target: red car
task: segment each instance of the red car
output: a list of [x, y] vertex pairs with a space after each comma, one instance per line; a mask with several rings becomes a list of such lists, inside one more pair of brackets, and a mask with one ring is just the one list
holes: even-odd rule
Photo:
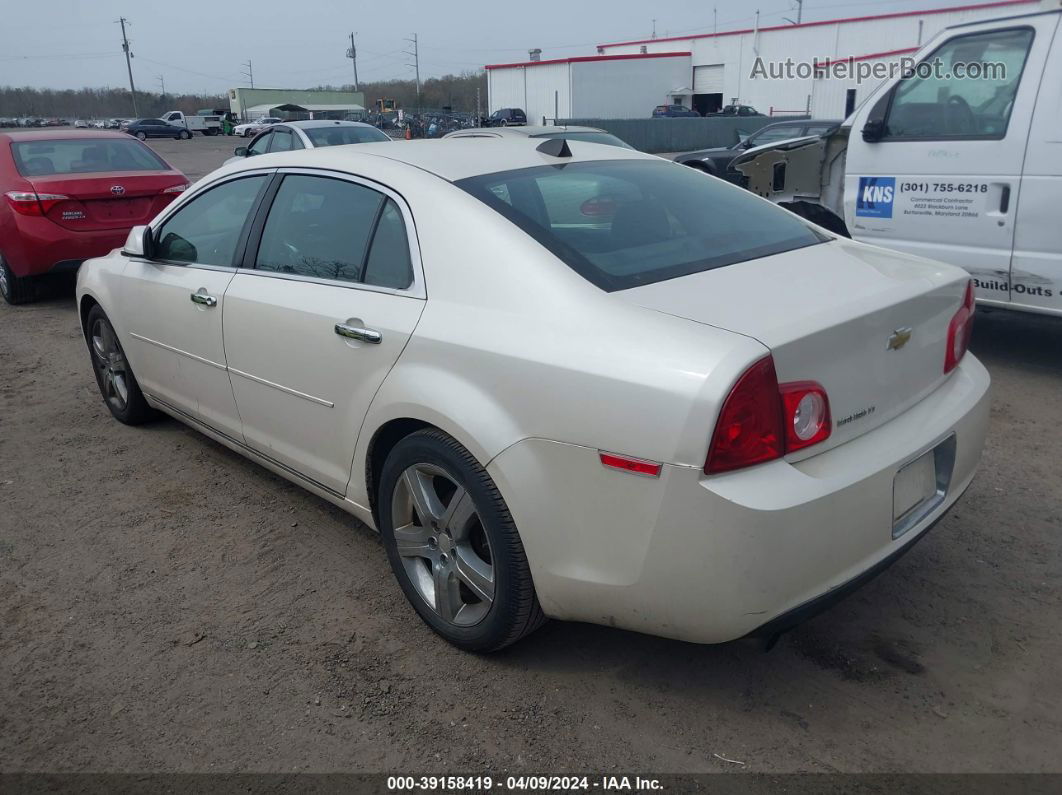
[[132, 226], [146, 224], [188, 186], [188, 179], [143, 143], [119, 131], [39, 130], [23, 132], [0, 132], [0, 294], [11, 304], [23, 303], [35, 297], [35, 281], [44, 274], [73, 273], [85, 259], [103, 255], [123, 245]]

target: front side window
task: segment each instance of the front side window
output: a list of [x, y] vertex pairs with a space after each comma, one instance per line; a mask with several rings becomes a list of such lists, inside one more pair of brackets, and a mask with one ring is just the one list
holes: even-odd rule
[[883, 139], [1002, 139], [1005, 135], [1014, 101], [1033, 36], [1032, 29], [1022, 28], [964, 35], [948, 40], [921, 64], [915, 74], [896, 85], [887, 114]]
[[271, 152], [277, 152], [290, 151], [292, 148], [292, 133], [286, 129], [277, 129], [272, 134], [272, 141], [269, 150]]
[[257, 155], [266, 153], [269, 149], [274, 133], [271, 131], [260, 135], [248, 148], [248, 155]]
[[817, 244], [828, 239], [786, 210], [771, 205], [746, 192], [677, 164], [643, 160], [579, 162], [530, 168], [466, 178], [455, 183], [514, 223], [589, 281], [607, 291], [627, 289]]
[[343, 180], [305, 175], [290, 175], [285, 177], [271, 207], [262, 235], [255, 268], [265, 271], [349, 282], [362, 282], [373, 232], [387, 199], [384, 195], [365, 186]]
[[154, 258], [171, 262], [203, 264], [232, 267], [237, 244], [249, 214], [266, 179], [263, 174], [230, 181], [210, 189], [188, 201], [162, 224], [157, 233]]
[[170, 169], [150, 148], [131, 138], [123, 139], [82, 139], [15, 142], [11, 145], [16, 167], [21, 175], [28, 177], [120, 171], [162, 171]]

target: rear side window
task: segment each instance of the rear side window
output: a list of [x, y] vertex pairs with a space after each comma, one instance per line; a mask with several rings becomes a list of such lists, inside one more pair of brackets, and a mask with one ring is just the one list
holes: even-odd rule
[[255, 266], [259, 270], [402, 289], [413, 283], [407, 234], [400, 211], [392, 200], [380, 192], [359, 184], [325, 177], [289, 175], [284, 180], [274, 200], [264, 227]]
[[626, 289], [809, 246], [828, 239], [788, 212], [735, 187], [678, 164], [644, 160], [579, 162], [484, 175], [461, 180], [456, 184], [516, 224], [589, 281], [607, 291]]
[[334, 127], [304, 128], [303, 132], [307, 135], [315, 147], [321, 147], [383, 141], [390, 141], [389, 137], [381, 131], [372, 127], [359, 127], [335, 126]]
[[204, 264], [231, 267], [238, 242], [249, 213], [266, 179], [264, 174], [230, 181], [209, 190], [191, 199], [164, 222], [157, 233], [155, 258], [171, 262]]
[[13, 142], [11, 146], [16, 167], [21, 175], [27, 177], [120, 171], [160, 171], [169, 170], [169, 166], [150, 149], [134, 139], [87, 139], [29, 141]]

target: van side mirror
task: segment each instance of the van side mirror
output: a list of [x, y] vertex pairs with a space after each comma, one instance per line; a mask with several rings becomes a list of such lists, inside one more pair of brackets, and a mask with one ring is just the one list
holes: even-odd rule
[[241, 146], [234, 149], [234, 155], [242, 157], [246, 157], [248, 154], [248, 146]]
[[124, 256], [150, 259], [153, 254], [153, 239], [151, 227], [144, 225], [140, 226], [134, 226], [130, 231], [121, 252]]
[[872, 143], [881, 141], [885, 133], [885, 122], [881, 119], [869, 119], [862, 129], [862, 137], [865, 142]]

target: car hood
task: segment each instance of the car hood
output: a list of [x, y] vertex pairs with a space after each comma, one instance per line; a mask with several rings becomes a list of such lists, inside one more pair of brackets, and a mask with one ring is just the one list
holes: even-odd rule
[[741, 150], [733, 150], [729, 147], [717, 147], [707, 149], [684, 153], [675, 157], [675, 161], [682, 162], [694, 159], [704, 159], [729, 153], [734, 155]]

